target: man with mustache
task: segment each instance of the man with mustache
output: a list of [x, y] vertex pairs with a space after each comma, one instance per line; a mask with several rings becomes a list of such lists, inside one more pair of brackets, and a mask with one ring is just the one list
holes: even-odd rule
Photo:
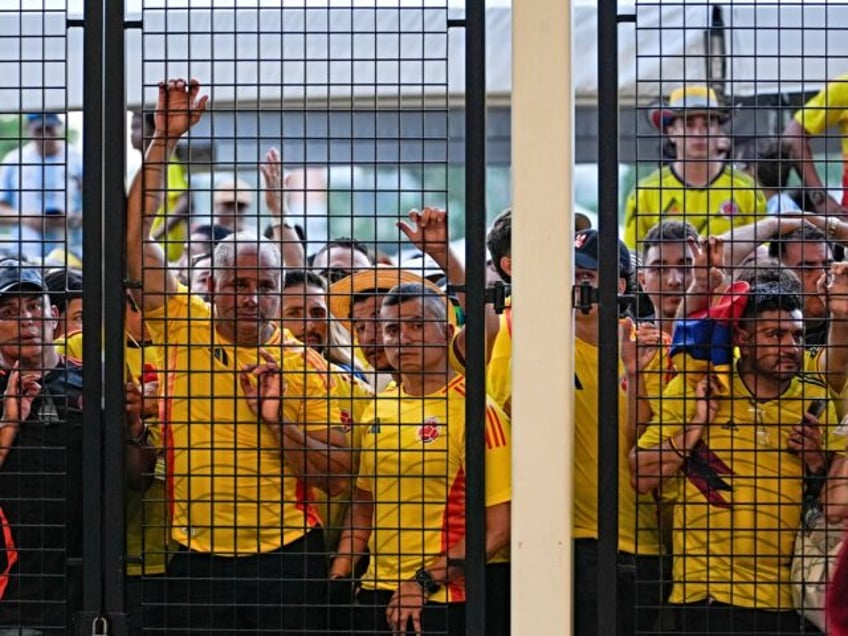
[[[844, 469], [848, 438], [840, 427], [825, 383], [803, 373], [803, 302], [799, 295], [788, 291], [781, 282], [756, 283], [747, 294], [737, 295], [733, 302], [745, 301], [738, 321], [731, 319], [726, 351], [739, 350], [727, 372], [697, 373], [683, 369], [668, 384], [657, 412], [630, 455], [631, 474], [638, 491], [645, 494], [671, 481], [677, 488], [672, 539], [674, 548], [673, 584], [670, 602], [676, 609], [679, 630], [685, 633], [746, 634], [802, 633], [790, 590], [790, 566], [795, 535], [800, 526], [805, 475], [835, 475]], [[832, 269], [834, 281], [828, 290], [833, 308], [842, 316], [848, 307], [848, 264], [835, 264]], [[822, 497], [827, 510], [836, 482], [827, 478]]]

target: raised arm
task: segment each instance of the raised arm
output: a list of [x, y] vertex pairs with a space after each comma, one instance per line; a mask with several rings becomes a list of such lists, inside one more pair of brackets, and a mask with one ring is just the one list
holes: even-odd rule
[[813, 190], [823, 191], [826, 195], [816, 207], [816, 211], [822, 214], [835, 215], [845, 217], [848, 211], [826, 193], [825, 186], [816, 168], [814, 158], [809, 140], [810, 136], [798, 120], [792, 118], [784, 131], [784, 139], [790, 150], [791, 156], [795, 159], [797, 171], [801, 178], [804, 187]]
[[825, 377], [831, 391], [837, 395], [841, 394], [848, 376], [848, 263], [842, 262], [831, 264], [830, 282], [824, 273], [819, 281], [818, 287], [821, 294], [826, 298], [828, 310], [830, 316], [828, 341], [819, 358], [819, 372]]
[[741, 264], [749, 255], [763, 243], [792, 232], [800, 228], [804, 222], [804, 217], [798, 216], [771, 215], [756, 223], [734, 228], [718, 236], [723, 240], [725, 247], [725, 258], [730, 267], [734, 268]]
[[694, 255], [692, 280], [682, 302], [678, 305], [676, 319], [684, 318], [688, 315], [708, 308], [711, 296], [725, 283], [724, 264], [725, 260], [724, 239], [720, 237], [711, 237], [702, 240], [700, 246], [694, 241], [689, 242]]
[[278, 243], [285, 267], [292, 269], [306, 269], [305, 250], [298, 234], [286, 221], [287, 208], [285, 188], [288, 184], [288, 178], [282, 175], [280, 155], [276, 148], [270, 148], [266, 155], [266, 160], [260, 167], [266, 188], [265, 193], [266, 206], [273, 220], [272, 230], [273, 234], [271, 238]]
[[152, 310], [164, 306], [166, 294], [175, 292], [177, 280], [169, 269], [164, 252], [157, 242], [149, 240], [150, 230], [160, 198], [167, 162], [179, 139], [188, 129], [199, 121], [206, 107], [207, 97], [197, 98], [201, 86], [195, 79], [188, 83], [183, 80], [172, 80], [160, 83], [155, 118], [155, 130], [142, 164], [131, 185], [127, 205], [127, 265], [129, 278], [142, 283], [141, 302], [143, 309]]
[[[413, 209], [409, 213], [410, 223], [399, 221], [397, 225], [411, 243], [422, 252], [432, 257], [446, 275], [450, 284], [459, 287], [464, 287], [466, 280], [465, 270], [462, 259], [450, 245], [449, 238], [448, 216], [447, 212], [438, 208], [425, 207], [422, 211]], [[491, 352], [500, 324], [499, 318], [491, 305], [487, 304], [485, 309], [486, 315], [486, 330], [487, 360]], [[456, 337], [455, 345], [460, 355], [465, 359], [466, 339], [466, 331], [464, 327]], [[461, 308], [466, 312], [466, 298], [464, 293], [458, 293], [457, 297]]]

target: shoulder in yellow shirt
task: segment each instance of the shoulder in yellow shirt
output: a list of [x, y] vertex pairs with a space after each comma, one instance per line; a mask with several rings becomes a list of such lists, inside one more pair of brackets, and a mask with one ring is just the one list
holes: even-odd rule
[[722, 234], [736, 227], [753, 223], [766, 214], [766, 199], [750, 176], [727, 165], [708, 187], [698, 188], [685, 184], [669, 165], [661, 168], [639, 182], [629, 196], [625, 208], [625, 243], [632, 249], [638, 249], [640, 241], [654, 225], [668, 218], [674, 218], [691, 223], [702, 236]]

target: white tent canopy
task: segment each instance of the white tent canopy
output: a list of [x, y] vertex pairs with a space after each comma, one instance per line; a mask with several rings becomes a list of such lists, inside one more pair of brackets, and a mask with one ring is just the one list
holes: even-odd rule
[[[462, 97], [465, 83], [463, 29], [446, 29], [446, 18], [458, 16], [456, 9], [408, 7], [401, 2], [399, 7], [307, 8], [189, 8], [144, 11], [144, 30], [127, 30], [127, 97], [130, 108], [153, 101], [155, 81], [164, 76], [196, 76], [211, 85], [214, 103], [252, 107], [418, 107]], [[848, 4], [720, 3], [726, 28], [728, 92], [739, 97], [759, 93], [786, 93], [818, 89], [827, 79], [848, 72], [848, 40], [840, 30], [848, 21]], [[622, 103], [649, 102], [684, 82], [704, 81], [706, 74], [704, 33], [711, 23], [712, 6], [702, 0], [670, 4], [619, 0], [619, 12], [636, 14], [637, 23], [619, 25], [619, 84]], [[0, 112], [80, 109], [82, 104], [82, 29], [66, 29], [66, 12], [23, 11], [18, 15], [5, 10], [0, 21], [0, 41], [20, 45], [0, 47]], [[574, 6], [573, 79], [578, 104], [597, 102], [597, 5], [593, 2], [578, 0]], [[511, 9], [495, 6], [487, 11], [487, 88], [491, 103], [508, 103], [511, 86]], [[539, 60], [539, 81], [544, 81], [545, 61]]]

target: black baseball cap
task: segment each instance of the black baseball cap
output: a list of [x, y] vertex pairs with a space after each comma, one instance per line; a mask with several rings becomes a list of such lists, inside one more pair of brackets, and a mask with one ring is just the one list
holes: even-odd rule
[[[597, 270], [599, 264], [598, 259], [600, 238], [597, 229], [588, 229], [576, 233], [574, 241], [575, 251], [575, 265], [586, 269]], [[623, 242], [619, 240], [619, 272], [621, 277], [629, 277], [632, 273], [632, 265], [630, 251]]]
[[29, 291], [37, 293], [40, 292], [48, 292], [40, 273], [36, 268], [13, 259], [9, 259], [4, 261], [0, 262], [0, 297], [15, 292], [22, 292]]

